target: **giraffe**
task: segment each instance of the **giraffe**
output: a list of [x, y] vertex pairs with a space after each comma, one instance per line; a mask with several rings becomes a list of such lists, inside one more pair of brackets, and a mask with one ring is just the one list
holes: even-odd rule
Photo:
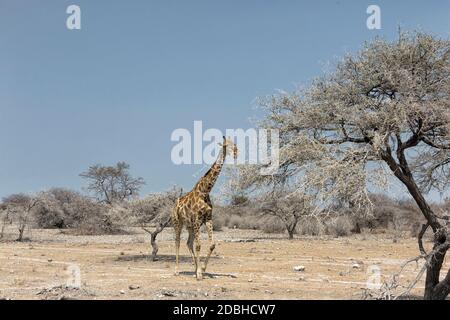
[[[215, 247], [215, 242], [213, 238], [212, 205], [209, 194], [218, 178], [226, 158], [228, 154], [232, 155], [236, 160], [238, 151], [236, 145], [229, 139], [223, 137], [223, 142], [219, 153], [217, 159], [211, 167], [200, 179], [190, 192], [177, 199], [175, 207], [172, 214], [172, 219], [175, 235], [176, 257], [175, 275], [178, 275], [179, 258], [180, 238], [184, 225], [188, 231], [188, 235], [187, 246], [194, 262], [196, 275], [197, 280], [201, 280], [206, 269], [210, 257]], [[207, 229], [209, 244], [209, 251], [206, 257], [203, 267], [200, 266], [200, 251], [201, 247], [200, 240], [200, 228], [204, 223]], [[194, 249], [194, 242], [195, 244], [195, 252]]]

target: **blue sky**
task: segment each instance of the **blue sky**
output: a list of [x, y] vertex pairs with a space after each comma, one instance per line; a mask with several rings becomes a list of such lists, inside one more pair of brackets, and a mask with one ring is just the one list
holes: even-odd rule
[[[273, 93], [277, 89], [291, 90], [298, 84], [306, 83], [322, 72], [324, 64], [349, 51], [356, 51], [364, 41], [379, 35], [392, 39], [396, 36], [399, 24], [404, 29], [421, 29], [445, 38], [450, 36], [450, 2], [437, 0], [427, 1], [235, 1], [192, 0], [188, 1], [79, 1], [42, 1], [0, 0], [0, 197], [17, 192], [32, 192], [55, 186], [81, 189], [83, 182], [78, 175], [91, 164], [113, 164], [121, 160], [130, 163], [133, 174], [141, 176], [148, 182], [142, 193], [166, 189], [175, 183], [189, 189], [196, 181], [195, 175], [203, 167], [196, 165], [173, 166], [169, 156], [174, 143], [169, 138], [175, 128], [193, 129], [193, 120], [202, 120], [205, 128], [251, 128], [249, 120], [254, 115], [253, 102], [256, 97]], [[370, 3], [381, 6], [382, 29], [373, 31], [366, 28], [366, 8]], [[71, 3], [81, 6], [82, 30], [67, 30], [66, 25], [66, 9]]]

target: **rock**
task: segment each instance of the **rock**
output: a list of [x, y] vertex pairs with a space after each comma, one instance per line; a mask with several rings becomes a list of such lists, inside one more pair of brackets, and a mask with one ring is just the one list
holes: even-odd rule
[[170, 292], [164, 292], [163, 295], [166, 296], [171, 297], [175, 297], [175, 294]]
[[162, 294], [164, 296], [171, 297], [175, 297], [175, 293], [168, 291], [163, 291]]
[[253, 282], [253, 280], [252, 279], [248, 279], [248, 282]]
[[300, 266], [302, 265], [293, 267], [293, 270], [297, 272], [301, 272], [305, 271], [305, 266]]
[[227, 288], [223, 287], [221, 287], [221, 292], [227, 292]]
[[120, 294], [125, 294], [125, 291], [124, 290], [120, 290]]
[[50, 262], [54, 261], [51, 259], [46, 260], [49, 262]]
[[298, 278], [298, 281], [305, 281], [305, 277], [302, 276]]
[[131, 290], [136, 290], [140, 288], [140, 286], [138, 285], [130, 285], [129, 288]]
[[360, 265], [357, 263], [353, 263], [352, 266], [353, 269], [360, 269]]

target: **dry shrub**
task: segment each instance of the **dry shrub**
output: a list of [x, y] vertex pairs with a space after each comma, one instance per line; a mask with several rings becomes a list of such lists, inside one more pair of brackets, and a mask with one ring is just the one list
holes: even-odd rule
[[225, 223], [223, 218], [219, 217], [220, 218], [213, 218], [213, 230], [216, 231], [222, 231]]
[[234, 214], [233, 214], [229, 216], [227, 227], [228, 226], [229, 228], [246, 229], [255, 230], [260, 229], [260, 223], [258, 218], [254, 216], [250, 215], [242, 216]]
[[120, 205], [116, 204], [110, 205], [98, 202], [90, 198], [75, 191], [59, 188], [54, 188], [39, 194], [39, 198], [42, 204], [34, 212], [34, 220], [38, 228], [64, 228], [73, 229], [74, 233], [86, 235], [109, 234], [116, 234], [121, 232], [122, 217], [127, 216], [124, 212], [126, 210], [126, 204]]
[[35, 215], [37, 227], [42, 228], [73, 228], [81, 222], [84, 216], [83, 211], [85, 202], [93, 202], [89, 199], [75, 191], [59, 188], [53, 188], [40, 194], [40, 198], [45, 200], [46, 205], [42, 205], [36, 210]]
[[320, 220], [313, 217], [307, 217], [303, 219], [302, 219], [297, 227], [297, 232], [302, 235], [313, 236], [319, 236], [324, 234], [326, 230], [324, 223]]
[[334, 217], [330, 219], [325, 223], [327, 231], [327, 234], [337, 237], [347, 236], [351, 234], [353, 227], [354, 229], [354, 224], [351, 217], [349, 216], [337, 216], [339, 217]]
[[229, 219], [228, 227], [231, 228], [236, 228], [241, 229], [243, 224], [243, 220], [240, 216], [236, 215], [231, 215]]
[[260, 228], [263, 232], [271, 234], [282, 234], [286, 232], [286, 226], [278, 219], [273, 217], [269, 217], [265, 219], [264, 219], [260, 225]]
[[113, 217], [117, 215], [116, 211], [121, 210], [118, 206], [111, 206], [104, 204], [100, 204], [95, 202], [91, 202], [89, 206], [85, 206], [80, 208], [83, 213], [83, 217], [74, 227], [75, 234], [90, 235], [115, 234], [123, 233], [123, 231], [117, 222]]

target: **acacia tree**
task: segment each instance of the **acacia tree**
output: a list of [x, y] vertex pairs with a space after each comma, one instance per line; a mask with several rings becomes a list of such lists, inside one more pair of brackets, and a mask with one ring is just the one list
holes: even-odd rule
[[39, 206], [44, 204], [45, 200], [38, 195], [17, 194], [13, 194], [3, 199], [3, 205], [5, 209], [6, 213], [6, 217], [12, 221], [17, 227], [18, 231], [18, 236], [17, 241], [22, 241], [26, 228], [33, 222], [34, 218], [34, 212]]
[[311, 196], [305, 194], [298, 191], [291, 192], [287, 194], [279, 191], [266, 193], [259, 201], [262, 204], [260, 209], [262, 214], [274, 217], [280, 220], [285, 227], [290, 240], [294, 239], [294, 236], [297, 226], [301, 219], [308, 215], [313, 211], [312, 200]]
[[[279, 129], [281, 134], [281, 169], [290, 169], [293, 175], [303, 172], [322, 195], [339, 194], [343, 189], [354, 207], [368, 199], [366, 189], [368, 177], [381, 177], [382, 172], [389, 172], [403, 184], [420, 209], [426, 221], [419, 235], [419, 249], [426, 262], [425, 299], [443, 299], [450, 293], [450, 269], [441, 281], [440, 274], [446, 253], [450, 246], [449, 232], [440, 216], [434, 212], [425, 198], [425, 194], [432, 189], [446, 190], [450, 180], [450, 42], [422, 33], [402, 33], [397, 41], [393, 42], [377, 39], [364, 45], [358, 53], [344, 57], [331, 72], [316, 79], [308, 88], [289, 93], [282, 92], [260, 100], [261, 104], [267, 111], [267, 117], [263, 123], [264, 127]], [[427, 253], [421, 240], [426, 228], [431, 228], [434, 234], [433, 248]], [[381, 170], [372, 170], [378, 163]]]
[[134, 196], [137, 196], [140, 189], [145, 183], [142, 177], [134, 178], [129, 172], [130, 165], [124, 162], [119, 162], [114, 166], [103, 166], [98, 164], [89, 167], [87, 171], [80, 174], [80, 176], [88, 181], [87, 190], [96, 195], [99, 201], [110, 205], [116, 202], [121, 202]]

